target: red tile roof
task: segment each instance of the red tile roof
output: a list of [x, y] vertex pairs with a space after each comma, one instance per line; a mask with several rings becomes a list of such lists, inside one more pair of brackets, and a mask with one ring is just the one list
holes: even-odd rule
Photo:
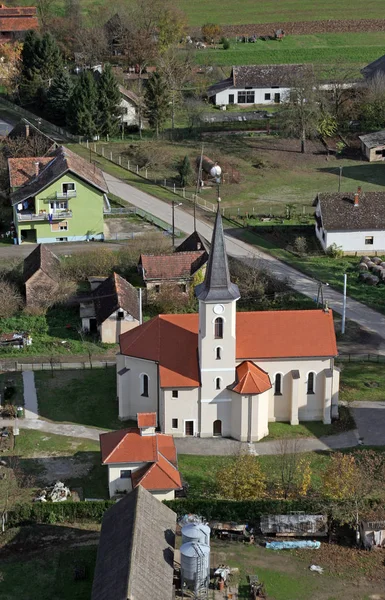
[[137, 423], [139, 428], [146, 427], [156, 427], [157, 416], [155, 412], [151, 412], [153, 413], [137, 413]]
[[144, 281], [157, 280], [189, 279], [207, 260], [207, 254], [204, 249], [203, 251], [184, 252], [180, 252], [169, 255], [141, 255], [139, 264], [143, 269], [143, 277]]
[[160, 451], [166, 458], [172, 462], [176, 462], [176, 450], [172, 436], [164, 434], [158, 434], [142, 436], [139, 429], [135, 428], [130, 428], [106, 433], [100, 435], [100, 441], [102, 460], [102, 464], [128, 463], [137, 462], [155, 462]]
[[[322, 310], [300, 310], [296, 311], [241, 312], [237, 313], [236, 332], [236, 360], [283, 358], [319, 357], [331, 357], [337, 355], [337, 350], [332, 311], [327, 313]], [[198, 314], [178, 314], [176, 315], [161, 315], [120, 336], [120, 349], [122, 354], [154, 361], [159, 363], [160, 383], [162, 387], [195, 387], [200, 385], [198, 357]]]
[[13, 7], [9, 8], [3, 5], [0, 5], [0, 32], [6, 32], [27, 31], [31, 29], [37, 29], [38, 27], [37, 11], [36, 7]]
[[182, 488], [182, 483], [180, 474], [176, 467], [169, 462], [160, 452], [159, 454], [159, 458], [157, 462], [139, 469], [132, 474], [132, 484], [135, 489], [139, 484], [148, 490], [165, 490], [178, 489]]
[[236, 385], [231, 388], [234, 391], [240, 394], [260, 394], [266, 391], [272, 387], [269, 376], [266, 372], [250, 361], [245, 361], [236, 367], [237, 381]]
[[8, 163], [10, 186], [12, 188], [17, 188], [22, 186], [27, 183], [36, 176], [36, 162], [39, 162], [39, 173], [43, 167], [49, 163], [53, 159], [50, 157], [29, 157], [27, 158], [9, 158]]

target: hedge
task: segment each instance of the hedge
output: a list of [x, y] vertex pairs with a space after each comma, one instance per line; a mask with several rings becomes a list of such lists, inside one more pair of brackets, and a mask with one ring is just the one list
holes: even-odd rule
[[66, 522], [79, 522], [84, 521], [101, 522], [104, 514], [106, 510], [115, 504], [113, 501], [103, 501], [101, 502], [92, 501], [88, 502], [32, 503], [19, 504], [8, 512], [8, 526], [13, 527], [26, 524], [39, 523], [52, 524]]

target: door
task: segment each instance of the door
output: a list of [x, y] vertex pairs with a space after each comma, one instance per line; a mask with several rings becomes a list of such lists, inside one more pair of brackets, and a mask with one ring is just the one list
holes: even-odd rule
[[215, 420], [213, 424], [213, 436], [221, 436], [222, 434], [222, 425], [221, 420]]
[[230, 104], [234, 104], [234, 94], [229, 94], [229, 96], [228, 103]]
[[193, 436], [194, 434], [194, 421], [185, 421], [185, 435], [188, 436]]
[[280, 93], [275, 93], [274, 96], [274, 102], [276, 103], [280, 103]]

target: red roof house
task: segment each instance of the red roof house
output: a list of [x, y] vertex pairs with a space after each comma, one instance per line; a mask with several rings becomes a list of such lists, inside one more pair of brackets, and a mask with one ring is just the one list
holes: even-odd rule
[[9, 8], [4, 5], [0, 5], [0, 43], [3, 43], [20, 39], [22, 39], [27, 31], [37, 29], [38, 29], [37, 7], [13, 7]]

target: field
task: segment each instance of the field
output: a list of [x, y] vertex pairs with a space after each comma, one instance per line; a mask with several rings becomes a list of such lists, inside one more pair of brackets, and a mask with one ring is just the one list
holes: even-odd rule
[[231, 45], [228, 50], [209, 48], [196, 53], [196, 60], [198, 64], [213, 64], [221, 66], [232, 65], [265, 64], [313, 63], [317, 65], [336, 64], [344, 63], [355, 68], [351, 76], [360, 77], [359, 69], [384, 54], [385, 32], [373, 32], [361, 33], [331, 33], [307, 35], [288, 36], [279, 43], [275, 40], [265, 41], [259, 40], [255, 43], [241, 43], [231, 39]]

